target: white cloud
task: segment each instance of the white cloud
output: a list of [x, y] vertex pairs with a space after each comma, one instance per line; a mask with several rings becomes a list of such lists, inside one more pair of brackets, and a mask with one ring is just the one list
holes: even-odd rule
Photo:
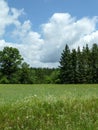
[[[79, 45], [81, 47], [87, 43], [90, 45], [98, 41], [98, 32], [96, 29], [96, 25], [98, 21], [98, 18], [96, 17], [91, 18], [85, 17], [78, 20], [74, 17], [73, 17], [68, 13], [56, 13], [50, 18], [48, 22], [41, 25], [42, 33], [34, 32], [32, 29], [32, 24], [30, 20], [27, 20], [22, 23], [19, 19], [19, 17], [23, 12], [23, 10], [18, 10], [14, 8], [10, 8], [7, 3], [3, 0], [0, 0], [0, 9], [4, 11], [0, 11], [0, 35], [1, 39], [0, 42], [0, 46], [1, 50], [4, 46], [10, 46], [18, 48], [25, 61], [29, 63], [31, 66], [36, 67], [56, 67], [59, 65], [59, 61], [61, 54], [61, 53], [65, 46], [65, 44], [68, 44], [71, 48], [75, 48]], [[6, 35], [6, 27], [11, 26], [11, 25], [15, 25], [14, 26], [13, 30], [11, 30], [11, 36], [14, 40], [10, 42], [6, 41], [8, 39], [4, 39], [4, 35]]]
[[[25, 61], [32, 65], [32, 66], [40, 66], [41, 62], [40, 64], [40, 54], [42, 50], [42, 47], [44, 43], [44, 41], [45, 40], [41, 39], [41, 35], [39, 33], [32, 31], [31, 27], [31, 23], [28, 19], [28, 21], [26, 21], [21, 25], [16, 28], [18, 29], [15, 29], [13, 33], [12, 33], [14, 37], [15, 38], [17, 39], [17, 43], [16, 45], [19, 49], [23, 56]], [[38, 65], [37, 64], [38, 62]]]
[[2, 37], [4, 35], [6, 27], [12, 24], [17, 25], [21, 24], [20, 23], [18, 19], [18, 17], [22, 14], [23, 10], [18, 10], [14, 8], [9, 8], [8, 4], [4, 1], [6, 0], [0, 0], [0, 11], [1, 9], [0, 14], [0, 37]]
[[[60, 55], [66, 44], [70, 45], [70, 47], [75, 48], [78, 46], [82, 47], [85, 43], [89, 43], [88, 44], [92, 42], [93, 44], [93, 40], [97, 38], [94, 38], [98, 36], [98, 32], [97, 34], [96, 29], [97, 17], [90, 18], [92, 19], [86, 17], [79, 20], [78, 20], [70, 15], [71, 14], [65, 13], [55, 13], [50, 19], [48, 23], [44, 24], [43, 25], [42, 27], [44, 36], [45, 44], [44, 46], [42, 55], [41, 60], [44, 62], [55, 62], [59, 61], [60, 57]], [[88, 40], [89, 38], [89, 42]]]

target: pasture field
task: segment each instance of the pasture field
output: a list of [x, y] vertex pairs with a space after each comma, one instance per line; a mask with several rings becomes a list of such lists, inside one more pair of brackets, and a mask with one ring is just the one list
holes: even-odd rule
[[16, 84], [18, 85], [0, 85], [0, 130], [98, 130], [98, 85], [93, 85], [95, 84], [89, 85], [50, 85], [45, 85], [41, 84], [33, 85], [22, 85]]

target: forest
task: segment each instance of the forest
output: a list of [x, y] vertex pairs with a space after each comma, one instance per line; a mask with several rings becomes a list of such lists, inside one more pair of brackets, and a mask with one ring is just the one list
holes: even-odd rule
[[0, 84], [42, 84], [55, 83], [57, 78], [58, 69], [52, 68], [53, 69], [47, 68], [34, 68], [30, 67], [30, 65], [24, 61], [24, 60], [20, 54], [19, 50], [17, 48], [9, 47], [3, 47], [5, 48], [1, 51], [0, 52]]
[[65, 49], [64, 49], [62, 54], [61, 55], [59, 70], [60, 71], [59, 73], [60, 83], [66, 84], [67, 83], [75, 83], [73, 84], [80, 83], [78, 84], [83, 83], [93, 83], [91, 84], [96, 83], [98, 83], [98, 46], [97, 44], [93, 44], [91, 48], [87, 45], [81, 49], [80, 48], [79, 46], [77, 49], [74, 49], [70, 50], [67, 44], [65, 47]]
[[93, 44], [92, 47], [88, 47], [87, 43], [83, 48], [81, 48], [79, 47], [71, 50], [67, 44], [66, 45], [62, 53], [61, 52], [61, 57], [60, 59], [58, 68], [36, 68], [30, 67], [30, 65], [24, 61], [18, 49], [17, 48], [9, 47], [3, 47], [5, 48], [1, 51], [0, 52], [0, 84], [83, 84], [88, 83], [92, 84], [94, 83], [98, 83], [98, 46], [97, 44]]

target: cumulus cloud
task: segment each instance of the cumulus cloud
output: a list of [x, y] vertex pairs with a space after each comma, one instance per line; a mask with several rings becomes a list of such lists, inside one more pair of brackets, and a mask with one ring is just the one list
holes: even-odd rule
[[[6, 2], [4, 1], [6, 0], [1, 0], [0, 2], [1, 10], [3, 10], [4, 11], [0, 11], [0, 40], [1, 38], [0, 43], [1, 50], [4, 46], [12, 46], [17, 48], [21, 51], [20, 52], [24, 58], [24, 60], [25, 60], [29, 63], [30, 63], [31, 66], [35, 66], [35, 67], [39, 65], [41, 66], [40, 64], [41, 64], [39, 60], [39, 53], [41, 49], [41, 47], [43, 43], [43, 39], [39, 38], [42, 36], [39, 33], [32, 31], [31, 26], [32, 26], [30, 20], [24, 21], [24, 23], [21, 23], [19, 19], [19, 16], [23, 14], [23, 8], [22, 10], [18, 10], [14, 8], [10, 8]], [[4, 39], [4, 35], [6, 35], [6, 28], [11, 26], [14, 25], [14, 28], [11, 33], [10, 30], [8, 30], [11, 35], [11, 38], [15, 39], [10, 42], [6, 41], [6, 39]], [[35, 64], [38, 63], [39, 61], [39, 64], [38, 65]]]
[[55, 13], [50, 19], [48, 23], [42, 25], [43, 32], [45, 43], [43, 50], [43, 51], [42, 55], [41, 60], [46, 63], [47, 62], [55, 62], [59, 61], [60, 57], [60, 55], [65, 46], [65, 44], [68, 44], [71, 48], [75, 48], [79, 46], [82, 47], [85, 43], [89, 43], [88, 44], [92, 42], [92, 44], [94, 39], [96, 39], [97, 41], [98, 33], [96, 30], [96, 24], [98, 20], [97, 17], [89, 18], [85, 17], [79, 20], [78, 20], [74, 17], [67, 13]]
[[[75, 18], [77, 17], [73, 17], [68, 13], [56, 13], [52, 15], [48, 22], [41, 25], [41, 33], [33, 31], [32, 26], [32, 24], [30, 20], [26, 20], [22, 23], [19, 19], [19, 18], [23, 13], [23, 8], [22, 10], [18, 10], [14, 8], [10, 8], [6, 2], [4, 1], [6, 0], [0, 0], [0, 8], [4, 11], [0, 11], [0, 46], [1, 50], [4, 46], [10, 46], [18, 48], [25, 61], [31, 65], [33, 67], [58, 67], [61, 54], [61, 53], [67, 43], [71, 48], [76, 48], [79, 46], [81, 47], [88, 43], [90, 47], [93, 43], [94, 43], [98, 41], [98, 32], [96, 28], [96, 26], [98, 22], [98, 17], [96, 17], [90, 18], [86, 17], [79, 19]], [[13, 30], [10, 30], [12, 40], [13, 41], [9, 42], [4, 37], [6, 34], [6, 27], [11, 26], [13, 25], [15, 25], [14, 26]]]
[[0, 0], [0, 11], [1, 9], [0, 14], [0, 37], [2, 37], [4, 35], [6, 27], [12, 24], [15, 25], [19, 25], [20, 23], [18, 19], [21, 14], [22, 14], [23, 10], [22, 8], [22, 10], [18, 10], [14, 8], [9, 8], [8, 4], [4, 1], [6, 0]]

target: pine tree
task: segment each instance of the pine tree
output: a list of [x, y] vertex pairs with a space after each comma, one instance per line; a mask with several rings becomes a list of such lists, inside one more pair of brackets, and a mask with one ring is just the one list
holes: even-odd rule
[[98, 46], [97, 44], [93, 44], [92, 48], [90, 50], [87, 44], [85, 48], [84, 46], [83, 48], [80, 52], [80, 50], [79, 46], [77, 52], [74, 48], [70, 53], [70, 50], [67, 44], [65, 47], [65, 50], [63, 52], [61, 56], [60, 63], [60, 79], [61, 83], [98, 83]]
[[63, 53], [61, 55], [60, 64], [59, 69], [60, 67], [60, 78], [59, 76], [60, 79], [60, 83], [70, 83], [71, 75], [71, 55], [70, 50], [68, 46], [69, 45], [66, 45], [64, 51], [63, 49]]
[[71, 76], [70, 83], [77, 83], [77, 53], [75, 49], [73, 49], [71, 55]]
[[98, 83], [98, 48], [97, 44], [93, 44], [91, 51], [91, 72], [92, 78], [91, 76], [92, 82], [93, 83]]
[[81, 50], [80, 52], [80, 47], [78, 47], [77, 54], [77, 83], [83, 83], [84, 81], [84, 72], [85, 74], [84, 70], [83, 57]]
[[90, 66], [91, 62], [90, 64], [91, 60], [90, 59], [91, 55], [90, 50], [88, 46], [88, 44], [86, 44], [86, 47], [83, 47], [82, 53], [83, 57], [82, 55], [83, 59], [84, 71], [84, 81], [82, 82], [87, 83], [91, 83], [91, 71]]

